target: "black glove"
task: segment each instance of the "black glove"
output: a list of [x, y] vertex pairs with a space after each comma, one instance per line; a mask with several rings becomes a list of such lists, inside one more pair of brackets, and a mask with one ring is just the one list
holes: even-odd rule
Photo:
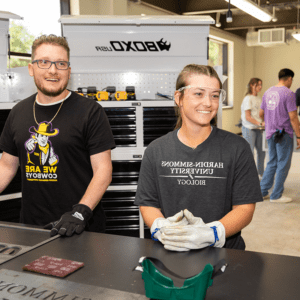
[[60, 220], [47, 224], [43, 229], [51, 229], [50, 236], [51, 238], [57, 234], [69, 236], [72, 236], [74, 232], [81, 234], [84, 230], [88, 221], [93, 215], [92, 210], [88, 206], [81, 204], [77, 204], [73, 206], [73, 210], [62, 215]]

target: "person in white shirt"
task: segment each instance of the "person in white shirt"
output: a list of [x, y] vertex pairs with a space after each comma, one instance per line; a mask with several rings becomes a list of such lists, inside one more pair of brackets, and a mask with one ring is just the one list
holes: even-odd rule
[[250, 145], [252, 152], [254, 152], [254, 148], [256, 148], [257, 154], [257, 167], [260, 180], [261, 180], [264, 170], [265, 151], [262, 150], [262, 140], [263, 132], [261, 129], [265, 124], [263, 120], [259, 116], [259, 112], [262, 100], [258, 95], [262, 88], [262, 80], [258, 78], [251, 78], [247, 86], [247, 91], [242, 103], [241, 108], [242, 129], [242, 133], [243, 137], [247, 140]]

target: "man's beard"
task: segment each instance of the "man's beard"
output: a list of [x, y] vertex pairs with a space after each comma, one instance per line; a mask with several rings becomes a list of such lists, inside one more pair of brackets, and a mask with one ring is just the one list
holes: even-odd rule
[[63, 93], [66, 89], [68, 84], [68, 80], [65, 85], [60, 88], [59, 90], [55, 91], [50, 91], [45, 88], [44, 88], [40, 86], [39, 85], [36, 81], [34, 77], [35, 86], [36, 84], [37, 89], [43, 93], [45, 95], [50, 97], [54, 97], [58, 96]]

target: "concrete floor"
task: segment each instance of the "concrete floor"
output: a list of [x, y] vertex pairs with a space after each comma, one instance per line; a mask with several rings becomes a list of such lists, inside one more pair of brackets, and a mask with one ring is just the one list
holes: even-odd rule
[[256, 208], [252, 222], [242, 231], [242, 235], [246, 243], [246, 250], [277, 254], [296, 256], [300, 256], [300, 152], [293, 152], [292, 165], [284, 186], [285, 187], [284, 194], [285, 195], [292, 198], [294, 202], [286, 203], [272, 203], [268, 200], [264, 200], [263, 202], [257, 203]]

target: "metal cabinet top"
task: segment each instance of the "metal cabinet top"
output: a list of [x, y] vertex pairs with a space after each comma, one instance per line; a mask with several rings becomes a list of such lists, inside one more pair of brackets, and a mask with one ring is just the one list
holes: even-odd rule
[[146, 25], [170, 25], [174, 26], [179, 25], [187, 25], [191, 26], [196, 25], [208, 25], [216, 23], [213, 18], [209, 16], [139, 16], [133, 15], [119, 16], [111, 15], [113, 16], [103, 15], [102, 16], [96, 15], [80, 15], [78, 16], [64, 15], [58, 20], [63, 24], [67, 25], [68, 24], [72, 25], [77, 24], [85, 24], [112, 25], [135, 25], [139, 26]]
[[14, 14], [10, 12], [4, 11], [0, 11], [0, 19], [24, 19], [21, 16]]

